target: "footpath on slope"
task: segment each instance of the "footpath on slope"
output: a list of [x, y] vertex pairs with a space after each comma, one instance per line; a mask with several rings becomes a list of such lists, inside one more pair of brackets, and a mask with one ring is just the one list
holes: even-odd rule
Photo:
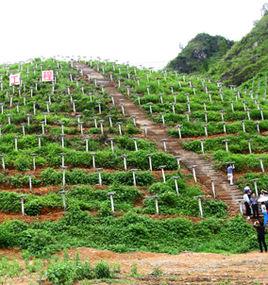
[[150, 120], [144, 111], [132, 102], [131, 99], [118, 92], [113, 82], [111, 82], [102, 75], [86, 65], [82, 63], [76, 62], [75, 67], [79, 70], [86, 80], [93, 81], [98, 85], [104, 87], [107, 92], [112, 96], [116, 107], [121, 111], [121, 105], [123, 104], [126, 116], [131, 116], [135, 115], [136, 123], [140, 128], [144, 128], [145, 125], [147, 129], [147, 138], [155, 142], [159, 148], [163, 150], [163, 140], [166, 140], [167, 152], [180, 157], [182, 163], [191, 171], [193, 166], [195, 166], [196, 174], [198, 182], [207, 188], [207, 192], [211, 192], [212, 187], [211, 184], [213, 180], [215, 185], [216, 198], [224, 201], [228, 206], [230, 215], [235, 215], [239, 213], [239, 206], [242, 195], [239, 189], [235, 186], [230, 186], [225, 175], [214, 168], [212, 162], [200, 155], [193, 152], [184, 150], [180, 145], [179, 139], [168, 136], [167, 128], [161, 125], [155, 123]]

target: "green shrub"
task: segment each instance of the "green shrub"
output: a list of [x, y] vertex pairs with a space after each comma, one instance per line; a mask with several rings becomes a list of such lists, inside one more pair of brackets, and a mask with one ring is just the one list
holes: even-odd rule
[[209, 199], [211, 200], [205, 200], [203, 203], [203, 207], [204, 215], [207, 217], [214, 217], [223, 218], [227, 216], [227, 206], [225, 203], [225, 202], [219, 200], [215, 200]]
[[12, 221], [6, 221], [0, 224], [0, 247], [3, 248], [18, 246], [19, 244], [19, 236], [21, 232], [27, 229], [27, 224], [23, 222], [14, 220]]
[[42, 206], [38, 200], [31, 200], [33, 201], [26, 202], [25, 207], [25, 212], [27, 215], [34, 216], [39, 215], [41, 212]]
[[0, 192], [0, 210], [3, 212], [17, 212], [17, 213], [21, 211], [20, 200], [20, 195], [16, 193], [12, 192], [6, 192], [2, 191], [4, 192]]
[[168, 192], [172, 192], [174, 191], [168, 184], [160, 182], [159, 182], [152, 184], [149, 188], [149, 192], [156, 194], [159, 194]]
[[76, 273], [75, 268], [73, 263], [64, 261], [59, 261], [61, 262], [55, 262], [48, 266], [47, 273], [47, 277], [50, 282], [54, 285], [72, 285], [74, 282], [76, 277]]
[[3, 277], [12, 277], [19, 276], [22, 270], [22, 269], [19, 262], [16, 260], [10, 260], [5, 257], [1, 257], [0, 262], [0, 276]]
[[[99, 216], [103, 217], [110, 216], [112, 215], [111, 206], [109, 201], [107, 201], [102, 203], [101, 203], [99, 211]], [[115, 205], [115, 210], [117, 206], [118, 205]]]
[[94, 269], [95, 274], [96, 278], [100, 279], [107, 278], [111, 278], [111, 274], [109, 266], [106, 262], [102, 261], [98, 262], [100, 263], [97, 263]]
[[26, 230], [21, 232], [20, 235], [19, 240], [19, 244], [22, 249], [26, 249], [32, 254], [36, 256], [45, 256], [49, 255], [59, 249], [55, 247], [56, 241], [55, 237], [49, 231], [41, 229], [28, 229]]
[[75, 270], [76, 280], [90, 279], [94, 278], [94, 272], [91, 267], [89, 261], [85, 261], [84, 263], [80, 261], [76, 261], [75, 266], [76, 266]]

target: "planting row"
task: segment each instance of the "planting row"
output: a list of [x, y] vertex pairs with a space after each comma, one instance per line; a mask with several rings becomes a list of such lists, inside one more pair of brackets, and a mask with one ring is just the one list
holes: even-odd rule
[[[32, 216], [63, 210], [67, 211], [71, 208], [75, 207], [82, 210], [97, 212], [100, 216], [112, 215], [114, 211], [118, 214], [130, 211], [134, 211], [140, 214], [160, 214], [175, 215], [200, 216], [200, 206], [197, 198], [201, 193], [198, 187], [192, 187], [186, 186], [185, 181], [181, 178], [177, 180], [177, 189], [174, 183], [174, 178], [170, 177], [165, 183], [159, 182], [152, 183], [146, 192], [140, 190], [135, 186], [127, 186], [120, 184], [113, 184], [104, 189], [100, 190], [87, 186], [79, 186], [69, 187], [68, 191], [64, 190], [40, 196], [32, 194], [23, 194], [12, 192], [0, 191], [0, 211], [8, 213], [20, 213]], [[227, 207], [223, 202], [204, 198], [201, 203], [204, 217], [225, 217], [227, 214]]]
[[15, 168], [22, 171], [29, 170], [35, 170], [39, 167], [49, 167], [47, 166], [62, 167], [68, 166], [73, 167], [100, 168], [126, 169], [136, 168], [146, 170], [158, 169], [165, 164], [165, 169], [177, 169], [177, 160], [172, 156], [162, 152], [158, 152], [155, 150], [141, 150], [137, 151], [119, 150], [101, 150], [93, 152], [77, 151], [67, 148], [63, 148], [57, 144], [50, 144], [46, 147], [40, 148], [32, 148], [25, 150], [7, 152], [9, 151], [4, 148], [0, 158], [2, 170], [11, 169]]

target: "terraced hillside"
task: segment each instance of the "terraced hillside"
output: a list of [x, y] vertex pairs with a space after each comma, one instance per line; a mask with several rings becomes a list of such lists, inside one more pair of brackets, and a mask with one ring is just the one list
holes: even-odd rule
[[[1, 118], [2, 130], [1, 143], [1, 152], [2, 166], [1, 183], [2, 187], [1, 198], [3, 202], [0, 209], [4, 212], [19, 213], [23, 204], [26, 215], [33, 216], [46, 213], [63, 211], [62, 207], [68, 207], [64, 198], [68, 198], [68, 206], [76, 205], [85, 210], [96, 212], [110, 212], [110, 192], [114, 192], [115, 208], [118, 214], [125, 212], [134, 207], [136, 212], [154, 214], [154, 198], [148, 199], [153, 195], [159, 194], [160, 209], [162, 214], [180, 214], [198, 216], [198, 203], [193, 197], [202, 194], [198, 186], [191, 186], [191, 179], [188, 174], [184, 175], [177, 170], [178, 166], [175, 158], [161, 151], [157, 150], [156, 146], [142, 135], [132, 119], [127, 119], [115, 109], [109, 96], [104, 90], [83, 81], [75, 81], [80, 75], [74, 71], [69, 74], [67, 68], [68, 64], [63, 63], [58, 68], [51, 62], [43, 64], [43, 68], [54, 68], [58, 69], [57, 83], [52, 85], [47, 83], [37, 83], [30, 94], [19, 95], [20, 89], [12, 91], [8, 97], [2, 97], [3, 112]], [[213, 208], [209, 206], [216, 202], [212, 200], [204, 200], [204, 206], [209, 208], [205, 215], [213, 215]], [[23, 89], [34, 82], [29, 74], [24, 81]], [[73, 78], [65, 90], [64, 85], [68, 82], [68, 76]], [[167, 203], [170, 197], [173, 201], [173, 205]], [[39, 74], [40, 70], [36, 69], [34, 73]], [[2, 89], [6, 89], [4, 80]], [[10, 207], [6, 204], [10, 201]], [[223, 211], [225, 206], [221, 204]]]
[[[197, 153], [209, 162], [213, 160], [215, 167], [225, 175], [226, 166], [230, 163], [234, 163], [236, 175], [235, 179], [239, 188], [249, 185], [259, 194], [260, 188], [267, 188], [265, 170], [268, 164], [267, 155], [267, 139], [266, 135], [268, 128], [267, 96], [264, 90], [266, 85], [262, 85], [263, 81], [253, 82], [252, 88], [227, 88], [219, 84], [195, 77], [189, 77], [181, 76], [175, 73], [159, 72], [154, 72], [145, 69], [141, 70], [132, 67], [110, 63], [90, 62], [92, 67], [101, 71], [108, 77], [112, 78], [116, 83], [120, 91], [132, 100], [135, 104], [146, 112], [148, 118], [166, 129], [169, 135], [177, 139], [177, 143], [185, 150]], [[185, 155], [185, 163], [189, 162], [189, 157]], [[260, 178], [258, 182], [254, 178]], [[236, 196], [238, 202], [239, 196]]]
[[[211, 167], [211, 162], [205, 160], [206, 156], [197, 154], [200, 148], [192, 149], [199, 135], [208, 140], [212, 133], [219, 135], [221, 124], [218, 120], [218, 110], [230, 104], [233, 97], [238, 99], [233, 102], [235, 110], [243, 107], [241, 95], [233, 95], [238, 91], [222, 88], [222, 95], [217, 94], [218, 88], [214, 83], [204, 82], [194, 78], [184, 78], [174, 74], [164, 74], [106, 63], [90, 62], [97, 72], [84, 63], [60, 62], [53, 59], [44, 61], [38, 59], [22, 65], [1, 66], [0, 105], [1, 134], [0, 139], [0, 221], [0, 243], [3, 248], [20, 248], [29, 255], [44, 257], [66, 248], [84, 246], [123, 252], [142, 250], [147, 251], [174, 253], [186, 250], [196, 251], [235, 252], [247, 251], [256, 248], [253, 228], [240, 217], [229, 218], [240, 211], [236, 199], [228, 190], [237, 191], [236, 187], [230, 188], [219, 171]], [[20, 72], [22, 80], [20, 86], [9, 86], [8, 75]], [[245, 130], [255, 134], [253, 118], [258, 118], [259, 112], [251, 110], [252, 121], [245, 121]], [[40, 81], [42, 70], [54, 70], [54, 82]], [[237, 121], [226, 122], [227, 132], [233, 129], [233, 135], [247, 136], [234, 131], [240, 127]], [[203, 126], [202, 109], [206, 105], [208, 137], [202, 136]], [[211, 181], [205, 180], [215, 174], [219, 176], [215, 181], [216, 192], [211, 190]], [[117, 83], [119, 91], [126, 94], [126, 98], [114, 88], [114, 84], [103, 77], [100, 71]], [[263, 109], [264, 120], [259, 123], [260, 133], [266, 130], [266, 113]], [[215, 155], [220, 167], [224, 167], [224, 160], [219, 158]], [[183, 126], [180, 133], [175, 127], [179, 122]], [[207, 152], [209, 143], [205, 141], [203, 150]], [[196, 161], [195, 173], [189, 165]], [[232, 155], [231, 149], [222, 156]], [[241, 116], [249, 113], [241, 109]], [[162, 137], [173, 136], [171, 140]], [[242, 168], [236, 162], [238, 171]], [[256, 133], [256, 137], [266, 138]]]

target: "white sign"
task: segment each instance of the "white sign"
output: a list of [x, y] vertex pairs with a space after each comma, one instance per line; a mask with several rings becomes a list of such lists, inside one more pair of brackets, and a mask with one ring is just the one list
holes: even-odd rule
[[16, 73], [18, 74], [10, 74], [9, 78], [9, 82], [10, 86], [16, 85], [20, 85], [20, 73]]
[[42, 71], [42, 82], [53, 82], [54, 76], [53, 70], [46, 70]]

